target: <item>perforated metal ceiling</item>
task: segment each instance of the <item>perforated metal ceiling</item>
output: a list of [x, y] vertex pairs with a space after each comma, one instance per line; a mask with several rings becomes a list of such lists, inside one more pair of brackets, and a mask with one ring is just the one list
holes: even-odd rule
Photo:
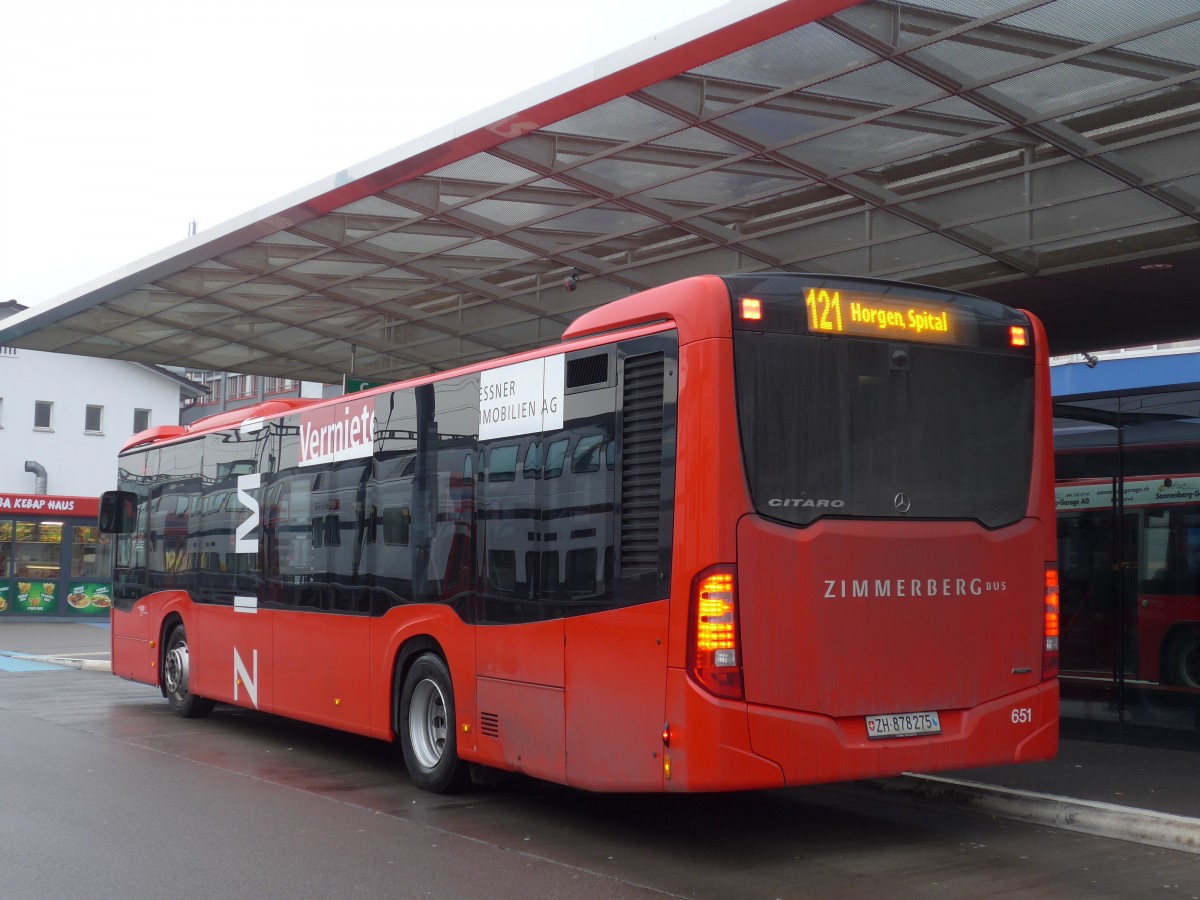
[[[845, 1], [784, 3], [736, 21], [736, 9], [702, 36], [686, 26], [654, 44], [668, 50], [595, 72], [585, 83], [554, 83], [547, 99], [441, 139], [405, 148], [143, 262], [103, 282], [2, 322], [0, 340], [18, 347], [333, 382], [349, 371], [374, 380], [400, 379], [547, 343], [578, 313], [631, 292], [693, 274], [773, 268], [885, 276], [960, 287], [1032, 309], [1046, 319], [1055, 353], [1200, 336], [1200, 305], [1194, 298], [1200, 242], [1200, 5], [1194, 0], [924, 0], [862, 3], [810, 21]], [[1143, 270], [1145, 262], [1170, 262], [1174, 269]], [[571, 273], [579, 275], [575, 291], [563, 289]]]

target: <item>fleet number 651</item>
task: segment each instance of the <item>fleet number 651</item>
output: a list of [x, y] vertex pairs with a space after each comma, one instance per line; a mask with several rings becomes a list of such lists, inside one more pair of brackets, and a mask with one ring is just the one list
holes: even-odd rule
[[1033, 713], [1032, 708], [1026, 707], [1014, 708], [1011, 712], [1011, 719], [1013, 724], [1025, 724], [1032, 723], [1033, 719]]

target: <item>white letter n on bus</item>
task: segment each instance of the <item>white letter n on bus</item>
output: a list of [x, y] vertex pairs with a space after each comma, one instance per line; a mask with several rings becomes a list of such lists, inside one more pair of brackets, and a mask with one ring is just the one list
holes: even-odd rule
[[258, 653], [256, 648], [252, 651], [253, 676], [248, 672], [241, 657], [235, 647], [233, 652], [234, 670], [234, 701], [239, 700], [239, 688], [243, 686], [254, 708], [258, 710], [258, 688], [257, 684], [258, 676]]

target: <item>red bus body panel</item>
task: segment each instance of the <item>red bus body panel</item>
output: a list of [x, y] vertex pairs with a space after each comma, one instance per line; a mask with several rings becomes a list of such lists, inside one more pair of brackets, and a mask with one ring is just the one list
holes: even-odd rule
[[1029, 625], [1040, 620], [1045, 593], [1040, 527], [1029, 521], [990, 533], [973, 523], [820, 521], [806, 529], [786, 528], [749, 515], [739, 528], [738, 589], [746, 699], [752, 703], [836, 717], [969, 708], [1036, 686], [1040, 680], [1042, 633]]

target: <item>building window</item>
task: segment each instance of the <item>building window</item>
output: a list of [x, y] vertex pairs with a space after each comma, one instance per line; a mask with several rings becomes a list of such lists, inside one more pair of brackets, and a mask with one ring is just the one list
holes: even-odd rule
[[84, 429], [85, 433], [94, 434], [101, 434], [103, 422], [103, 407], [98, 405], [86, 405], [85, 410], [85, 424]]
[[219, 403], [221, 399], [220, 382], [221, 374], [208, 371], [191, 370], [186, 372], [186, 378], [200, 385], [207, 391], [207, 395], [198, 397], [187, 401], [188, 405], [205, 405]]
[[0, 428], [3, 428], [3, 398], [0, 398]]
[[34, 426], [35, 430], [51, 430], [52, 426], [52, 415], [53, 403], [48, 401], [35, 401], [35, 407]]
[[264, 377], [263, 382], [263, 395], [277, 393], [292, 392], [296, 390], [297, 384], [296, 380], [288, 378], [268, 377]]
[[136, 434], [146, 430], [150, 427], [150, 410], [146, 409], [135, 409], [133, 420], [133, 433]]
[[256, 376], [246, 375], [228, 375], [226, 382], [227, 395], [230, 400], [252, 397], [256, 396]]

